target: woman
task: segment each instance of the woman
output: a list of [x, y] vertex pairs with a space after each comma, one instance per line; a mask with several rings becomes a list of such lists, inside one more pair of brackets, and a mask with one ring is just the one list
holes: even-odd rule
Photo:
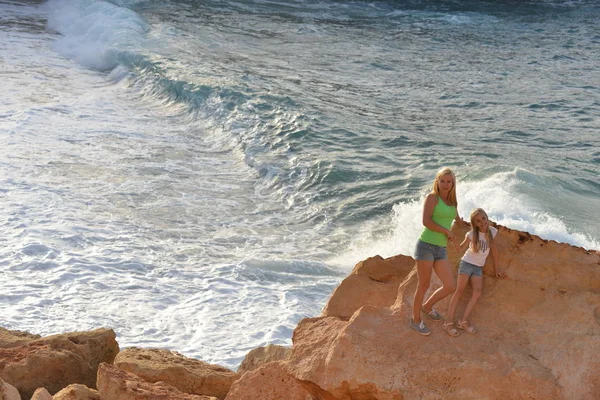
[[[422, 335], [429, 335], [430, 331], [425, 325], [421, 318], [421, 313], [435, 321], [439, 321], [443, 318], [433, 307], [436, 303], [454, 292], [456, 286], [453, 277], [452, 269], [447, 257], [446, 247], [449, 239], [457, 246], [456, 238], [450, 229], [454, 219], [457, 223], [462, 221], [457, 211], [456, 184], [455, 176], [451, 169], [443, 168], [437, 174], [433, 183], [433, 190], [426, 197], [423, 209], [423, 223], [425, 227], [416, 246], [415, 255], [418, 283], [413, 299], [413, 314], [410, 320], [410, 326]], [[442, 282], [442, 287], [438, 288], [423, 304], [424, 296], [430, 285], [430, 279], [433, 270]]]

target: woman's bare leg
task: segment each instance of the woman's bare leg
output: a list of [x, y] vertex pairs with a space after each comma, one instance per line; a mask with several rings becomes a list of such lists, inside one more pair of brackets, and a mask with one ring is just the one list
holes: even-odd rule
[[413, 321], [418, 324], [421, 320], [420, 315], [424, 296], [430, 284], [430, 280], [433, 268], [434, 261], [418, 260], [416, 262], [418, 281], [416, 290], [414, 294], [413, 301]]
[[423, 305], [425, 311], [429, 312], [436, 303], [454, 292], [456, 288], [451, 266], [448, 260], [444, 260], [434, 261], [433, 268], [437, 276], [442, 282], [442, 286], [435, 291]]

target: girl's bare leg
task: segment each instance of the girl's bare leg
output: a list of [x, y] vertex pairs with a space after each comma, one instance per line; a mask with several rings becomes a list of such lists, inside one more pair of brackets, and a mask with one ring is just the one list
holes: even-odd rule
[[413, 299], [413, 321], [418, 324], [421, 320], [420, 315], [424, 296], [430, 284], [430, 280], [433, 268], [434, 262], [425, 260], [417, 260], [416, 262], [418, 281], [417, 287]]
[[461, 321], [466, 321], [471, 312], [482, 293], [482, 284], [483, 280], [482, 276], [471, 276], [471, 284], [473, 292], [471, 297], [464, 309]]
[[456, 310], [457, 304], [465, 289], [468, 284], [469, 280], [469, 276], [464, 274], [459, 274], [458, 276], [456, 289], [450, 301], [448, 311], [446, 318], [446, 321], [450, 322], [454, 322], [454, 315]]
[[454, 292], [456, 288], [451, 266], [448, 260], [444, 260], [434, 261], [433, 268], [437, 276], [442, 282], [442, 286], [435, 291], [423, 305], [424, 310], [429, 312], [436, 303]]

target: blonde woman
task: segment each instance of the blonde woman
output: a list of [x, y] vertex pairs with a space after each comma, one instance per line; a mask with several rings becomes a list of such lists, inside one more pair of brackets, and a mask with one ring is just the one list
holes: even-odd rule
[[[456, 246], [456, 237], [450, 230], [453, 221], [462, 222], [457, 210], [456, 181], [453, 171], [448, 168], [442, 168], [437, 174], [433, 183], [432, 192], [426, 196], [423, 208], [422, 221], [424, 228], [416, 246], [415, 255], [418, 283], [413, 299], [413, 314], [408, 325], [422, 335], [429, 335], [430, 331], [425, 324], [421, 317], [421, 313], [434, 321], [440, 321], [443, 317], [432, 307], [438, 302], [453, 292], [456, 286], [454, 280], [451, 266], [448, 260], [446, 249], [449, 239]], [[430, 279], [433, 270], [442, 282], [442, 287], [439, 288], [423, 303], [424, 296], [430, 285]]]

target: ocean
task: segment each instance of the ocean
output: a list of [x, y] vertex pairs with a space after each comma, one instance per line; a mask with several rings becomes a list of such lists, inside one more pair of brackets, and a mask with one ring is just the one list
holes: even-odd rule
[[460, 215], [467, 219], [472, 208], [483, 207], [497, 224], [588, 249], [600, 249], [600, 1], [489, 1], [175, 0], [50, 0], [46, 1], [0, 0], [0, 326], [44, 335], [106, 327], [115, 329], [120, 346], [161, 347], [236, 370], [249, 350], [268, 344], [290, 345], [293, 329], [302, 318], [318, 316], [333, 290], [358, 262], [370, 256], [411, 255], [421, 228], [421, 206], [437, 170], [448, 165], [456, 172]]

